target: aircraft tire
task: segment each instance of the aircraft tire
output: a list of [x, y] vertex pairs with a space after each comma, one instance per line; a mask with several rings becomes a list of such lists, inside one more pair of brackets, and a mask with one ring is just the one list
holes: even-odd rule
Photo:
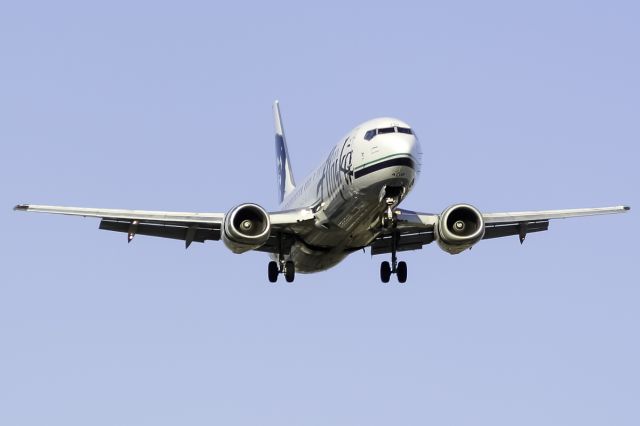
[[401, 260], [398, 264], [397, 268], [397, 272], [396, 272], [399, 283], [405, 283], [407, 279], [407, 266], [406, 262], [402, 261]]
[[380, 277], [382, 282], [384, 283], [388, 283], [390, 279], [391, 273], [391, 269], [390, 265], [388, 261], [384, 261], [381, 263], [380, 272]]
[[295, 267], [294, 262], [288, 260], [285, 264], [285, 273], [284, 271], [286, 281], [290, 283], [294, 282], [295, 276]]
[[279, 274], [279, 270], [277, 262], [273, 261], [270, 261], [268, 265], [268, 278], [271, 283], [273, 283], [277, 282], [277, 279]]

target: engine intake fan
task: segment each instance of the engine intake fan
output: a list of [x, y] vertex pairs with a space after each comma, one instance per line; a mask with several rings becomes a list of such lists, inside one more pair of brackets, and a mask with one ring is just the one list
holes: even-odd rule
[[242, 204], [232, 209], [224, 218], [222, 238], [224, 243], [229, 249], [235, 253], [241, 253], [258, 248], [266, 243], [270, 235], [271, 226], [270, 222], [269, 215], [262, 207], [256, 204]]
[[457, 254], [471, 247], [483, 238], [485, 230], [485, 224], [481, 213], [474, 207], [468, 204], [457, 204], [448, 208], [441, 214], [438, 222], [436, 236], [439, 246], [445, 251], [451, 254]]

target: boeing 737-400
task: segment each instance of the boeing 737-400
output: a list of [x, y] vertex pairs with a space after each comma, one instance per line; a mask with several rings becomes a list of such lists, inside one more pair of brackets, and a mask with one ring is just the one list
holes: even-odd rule
[[382, 261], [380, 268], [380, 279], [387, 284], [394, 273], [401, 284], [407, 280], [407, 264], [397, 260], [397, 252], [419, 249], [435, 241], [440, 248], [451, 254], [458, 254], [470, 248], [481, 240], [516, 235], [522, 243], [528, 233], [547, 231], [551, 219], [619, 213], [630, 209], [624, 206], [561, 210], [485, 213], [468, 204], [453, 204], [439, 214], [415, 212], [398, 207], [416, 184], [420, 172], [422, 151], [416, 134], [408, 124], [395, 118], [377, 118], [361, 124], [344, 136], [332, 150], [327, 159], [300, 184], [296, 185], [292, 171], [278, 101], [274, 105], [277, 178], [280, 207], [279, 211], [269, 212], [254, 203], [241, 204], [224, 213], [197, 213], [67, 207], [25, 204], [17, 205], [15, 210], [101, 218], [99, 229], [126, 233], [129, 243], [136, 234], [184, 240], [187, 249], [193, 241], [222, 240], [227, 248], [238, 254], [253, 250], [269, 253], [271, 260], [268, 265], [268, 280], [275, 283], [281, 273], [288, 282], [294, 282], [295, 272], [308, 273], [323, 271], [336, 265], [350, 254], [369, 247], [372, 255], [390, 254], [391, 261]]

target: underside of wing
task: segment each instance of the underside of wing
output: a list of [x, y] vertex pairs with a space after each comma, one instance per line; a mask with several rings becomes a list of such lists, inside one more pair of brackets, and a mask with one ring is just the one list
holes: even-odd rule
[[494, 223], [485, 225], [485, 231], [483, 239], [490, 239], [516, 235], [522, 236], [522, 241], [524, 240], [524, 236], [529, 233], [545, 231], [548, 230], [549, 224], [549, 220], [540, 220], [542, 221], [522, 222]]
[[435, 240], [434, 231], [426, 231], [424, 232], [400, 233], [394, 237], [393, 233], [384, 234], [373, 241], [370, 245], [372, 255], [391, 253], [393, 251], [394, 245], [397, 252], [416, 250], [420, 250], [425, 245], [429, 244]]
[[261, 247], [254, 249], [258, 251], [275, 254], [280, 253], [289, 253], [292, 246], [297, 240], [297, 235], [304, 234], [307, 227], [315, 227], [315, 217], [310, 207], [309, 208], [296, 209], [277, 212], [273, 212], [269, 214], [271, 225], [271, 232], [266, 242]]
[[119, 219], [102, 219], [98, 229], [126, 233], [130, 242], [135, 235], [152, 236], [180, 240], [184, 240], [187, 248], [193, 242], [198, 242], [202, 243], [208, 240], [220, 241], [221, 235], [221, 224], [187, 223], [171, 222], [167, 223], [146, 221]]
[[481, 213], [472, 206], [463, 204], [449, 207], [441, 214], [422, 213], [405, 210], [398, 212], [396, 228], [386, 230], [370, 244], [372, 255], [420, 249], [436, 240], [445, 251], [455, 254], [469, 248], [481, 239], [491, 239], [509, 236], [517, 236], [522, 244], [527, 234], [549, 230], [549, 220], [587, 216], [622, 213], [629, 211], [629, 207], [623, 206], [575, 209], [532, 211], [489, 213]]
[[187, 248], [192, 242], [203, 242], [207, 240], [220, 240], [222, 221], [225, 215], [221, 213], [202, 213], [109, 209], [36, 205], [23, 204], [17, 205], [14, 209], [20, 211], [57, 214], [76, 216], [101, 218], [99, 229], [127, 233], [129, 242], [137, 235], [143, 235], [183, 240]]
[[396, 212], [397, 216], [397, 222], [395, 228], [389, 229], [384, 232], [370, 244], [372, 255], [391, 253], [394, 249], [399, 252], [402, 251], [419, 250], [425, 245], [429, 244], [435, 240], [434, 228], [438, 220], [438, 214], [422, 213], [403, 209]]
[[[15, 206], [14, 210], [21, 211], [101, 218], [99, 229], [117, 232], [127, 233], [129, 243], [136, 235], [142, 235], [181, 240], [185, 241], [185, 246], [189, 247], [192, 242], [198, 242], [202, 243], [209, 240], [217, 241], [222, 239], [223, 226], [225, 214], [219, 213], [172, 212], [160, 211], [108, 209], [23, 204]], [[273, 253], [289, 249], [295, 240], [295, 236], [303, 227], [310, 226], [314, 218], [313, 214], [310, 209], [299, 209], [268, 213], [257, 205], [239, 205], [229, 212], [233, 215], [241, 215], [247, 209], [253, 209], [248, 213], [263, 215], [265, 224], [269, 224], [262, 243], [256, 244], [256, 250]], [[230, 229], [230, 233], [242, 238], [241, 229], [234, 233]], [[237, 247], [231, 242], [232, 249]]]

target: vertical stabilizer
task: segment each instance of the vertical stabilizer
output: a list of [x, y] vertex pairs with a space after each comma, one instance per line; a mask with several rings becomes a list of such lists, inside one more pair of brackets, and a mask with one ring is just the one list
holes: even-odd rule
[[293, 176], [284, 132], [282, 122], [279, 105], [279, 101], [275, 101], [273, 106], [275, 123], [275, 138], [276, 160], [276, 167], [279, 196], [279, 202], [282, 202], [285, 196], [295, 188], [295, 184]]

